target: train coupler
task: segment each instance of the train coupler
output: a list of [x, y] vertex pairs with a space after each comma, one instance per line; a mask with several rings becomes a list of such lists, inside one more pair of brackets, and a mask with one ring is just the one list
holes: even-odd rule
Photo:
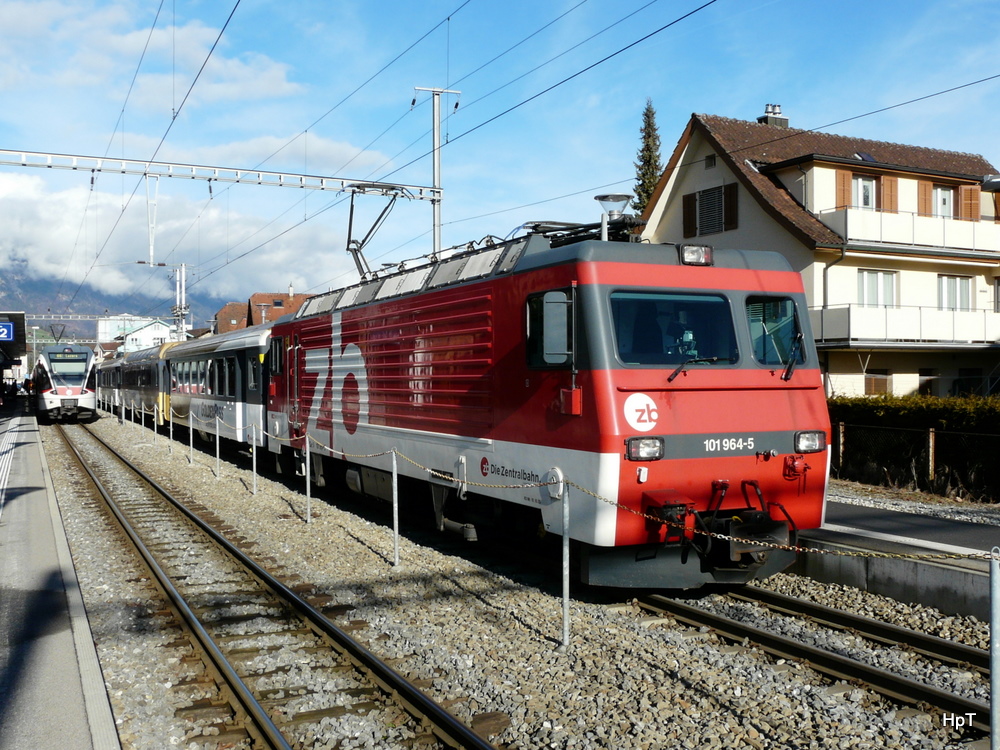
[[734, 515], [730, 520], [727, 534], [730, 538], [729, 560], [739, 563], [747, 553], [756, 558], [777, 546], [784, 547], [789, 546], [790, 534], [789, 525], [784, 521], [774, 521], [767, 513], [760, 511], [743, 511]]

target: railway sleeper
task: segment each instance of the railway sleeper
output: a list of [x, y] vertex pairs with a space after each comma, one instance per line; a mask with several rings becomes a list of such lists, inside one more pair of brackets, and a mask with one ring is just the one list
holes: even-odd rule
[[382, 704], [371, 701], [365, 701], [346, 706], [335, 706], [327, 708], [301, 712], [284, 718], [278, 722], [285, 725], [317, 722], [324, 718], [336, 718], [347, 715], [365, 715], [381, 708]]
[[240, 745], [250, 739], [249, 733], [242, 726], [226, 723], [213, 724], [203, 728], [202, 735], [186, 738], [191, 741], [197, 741], [202, 738], [206, 744], [213, 744], [218, 748]]
[[[232, 634], [230, 635], [224, 635], [214, 636], [213, 639], [216, 643], [221, 644], [251, 639], [255, 636], [252, 634]], [[280, 636], [284, 635], [297, 636], [304, 636], [314, 632], [308, 628], [290, 628], [290, 629], [268, 632], [268, 636]]]
[[315, 695], [316, 691], [306, 686], [291, 686], [287, 687], [271, 688], [260, 691], [259, 698], [262, 702], [277, 704], [283, 703], [291, 699], [309, 695]]
[[175, 717], [194, 722], [202, 722], [208, 720], [226, 721], [233, 719], [233, 709], [229, 702], [216, 699], [200, 699], [186, 706], [175, 709]]

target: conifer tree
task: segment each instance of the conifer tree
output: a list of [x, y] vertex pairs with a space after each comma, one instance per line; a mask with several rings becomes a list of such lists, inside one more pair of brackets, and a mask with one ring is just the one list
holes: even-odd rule
[[636, 170], [635, 198], [632, 203], [633, 208], [638, 214], [643, 211], [651, 197], [663, 170], [660, 159], [660, 139], [656, 122], [656, 115], [651, 99], [647, 98], [641, 129], [641, 146], [637, 154], [638, 160], [635, 164]]

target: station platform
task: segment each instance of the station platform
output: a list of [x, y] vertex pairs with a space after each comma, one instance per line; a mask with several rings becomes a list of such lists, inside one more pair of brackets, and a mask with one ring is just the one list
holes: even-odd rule
[[0, 750], [64, 750], [69, 749], [120, 750], [120, 745], [45, 458], [40, 445], [37, 424], [25, 397], [7, 398], [0, 408]]
[[799, 534], [799, 545], [822, 553], [802, 553], [790, 571], [819, 581], [850, 586], [905, 602], [917, 603], [936, 608], [946, 615], [969, 615], [985, 621], [990, 621], [992, 604], [989, 560], [974, 558], [990, 552], [1000, 541], [1000, 530], [997, 526], [942, 519], [919, 514], [867, 508], [829, 501], [824, 527]]

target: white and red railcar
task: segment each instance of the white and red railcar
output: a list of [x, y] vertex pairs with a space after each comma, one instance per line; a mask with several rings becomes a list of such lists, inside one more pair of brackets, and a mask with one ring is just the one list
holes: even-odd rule
[[322, 456], [345, 456], [351, 484], [370, 495], [387, 496], [389, 457], [368, 457], [394, 448], [407, 458], [398, 461], [399, 473], [429, 483], [440, 525], [449, 517], [534, 516], [549, 533], [562, 534], [560, 500], [545, 482], [561, 477], [571, 481], [569, 534], [579, 551], [581, 579], [596, 585], [688, 588], [711, 582], [741, 582], [774, 573], [792, 563], [794, 552], [783, 549], [799, 531], [821, 525], [828, 472], [829, 419], [800, 276], [776, 253], [617, 242], [554, 240], [537, 233], [314, 297], [295, 315], [273, 324], [268, 361], [267, 427], [271, 451], [302, 456], [307, 444], [314, 467], [323, 467]]
[[38, 354], [33, 372], [33, 388], [37, 418], [42, 421], [76, 419], [82, 416], [92, 419], [98, 418], [97, 405], [95, 363], [95, 352], [86, 346], [74, 344], [58, 344], [43, 348]]

